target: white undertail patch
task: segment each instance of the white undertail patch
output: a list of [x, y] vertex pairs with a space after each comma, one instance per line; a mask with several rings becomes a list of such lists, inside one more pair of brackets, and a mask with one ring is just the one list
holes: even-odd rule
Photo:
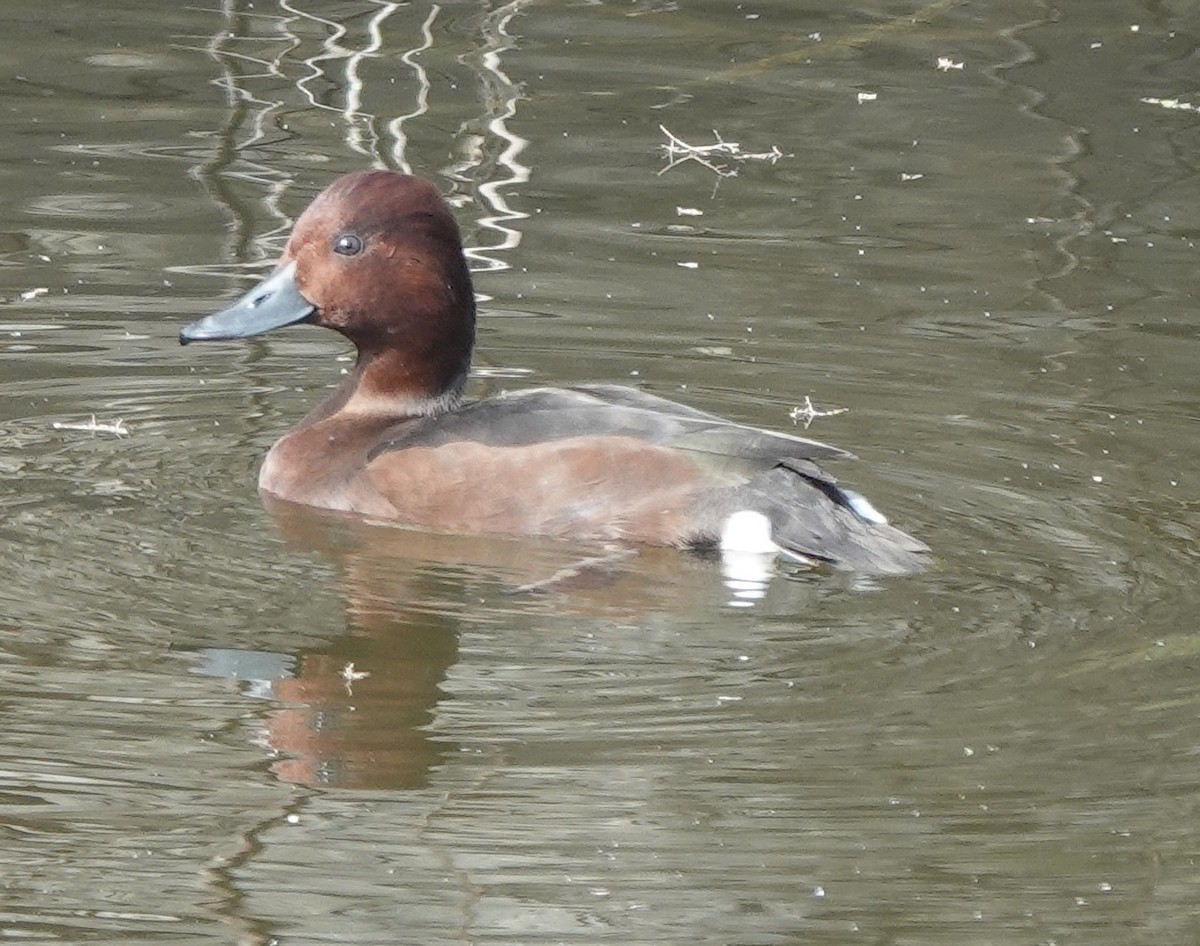
[[730, 515], [721, 528], [720, 545], [722, 553], [733, 552], [776, 555], [781, 548], [772, 540], [770, 520], [764, 514], [750, 510], [741, 510]]
[[749, 510], [739, 510], [727, 518], [722, 528], [720, 540], [722, 567], [725, 583], [731, 594], [729, 605], [737, 607], [749, 607], [764, 597], [775, 568], [775, 560], [781, 549], [772, 539], [770, 521], [765, 515]]
[[841, 492], [851, 510], [860, 518], [867, 522], [878, 525], [886, 525], [889, 520], [880, 512], [861, 494], [842, 488]]

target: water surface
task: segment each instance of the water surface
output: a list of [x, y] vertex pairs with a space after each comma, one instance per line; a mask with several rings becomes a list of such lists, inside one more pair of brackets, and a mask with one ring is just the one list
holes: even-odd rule
[[[232, 2], [206, 8], [127, 0], [47, 5], [8, 0], [0, 248], [0, 691], [5, 735], [0, 752], [0, 931], [23, 942], [944, 944], [1194, 944], [1197, 940], [1197, 554], [1196, 146], [1200, 100], [1191, 101], [1200, 22], [1191, 5], [1124, 2], [734, 3]], [[271, 514], [254, 491], [256, 465], [273, 440], [335, 384], [349, 354], [338, 338], [305, 327], [238, 344], [177, 347], [179, 325], [228, 301], [270, 267], [297, 212], [337, 173], [377, 164], [431, 176], [457, 205], [483, 302], [473, 389], [621, 381], [750, 423], [789, 429], [806, 396], [825, 411], [807, 430], [862, 457], [834, 471], [937, 551], [932, 569], [911, 579], [870, 581], [781, 570], [760, 599], [739, 597], [714, 562], [659, 550], [628, 557], [555, 543], [439, 537]], [[662, 126], [689, 143], [737, 142], [740, 154], [669, 166]], [[582, 578], [523, 592], [595, 557]]]

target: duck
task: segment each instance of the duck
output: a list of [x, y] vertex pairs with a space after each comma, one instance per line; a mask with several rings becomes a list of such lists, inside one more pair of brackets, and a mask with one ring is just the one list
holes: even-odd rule
[[367, 520], [438, 532], [523, 536], [774, 555], [817, 568], [882, 575], [915, 573], [928, 563], [929, 547], [894, 526], [864, 497], [840, 484], [821, 464], [854, 458], [846, 450], [786, 432], [755, 428], [636, 388], [606, 383], [518, 389], [478, 399], [464, 397], [476, 335], [476, 299], [458, 224], [436, 185], [419, 176], [374, 168], [340, 175], [298, 217], [276, 269], [229, 306], [182, 328], [181, 344], [240, 339], [301, 323], [333, 329], [357, 348], [354, 366], [333, 392], [272, 446], [261, 466], [258, 485], [265, 498]]

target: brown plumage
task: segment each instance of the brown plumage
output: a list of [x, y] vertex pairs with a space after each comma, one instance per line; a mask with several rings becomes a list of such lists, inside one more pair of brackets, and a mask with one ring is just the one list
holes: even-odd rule
[[355, 368], [334, 393], [273, 446], [262, 467], [259, 486], [274, 497], [306, 505], [442, 531], [506, 533], [686, 546], [716, 545], [731, 514], [744, 510], [758, 512], [769, 522], [772, 541], [785, 553], [855, 571], [897, 573], [917, 570], [926, 562], [926, 546], [892, 527], [862, 498], [840, 487], [815, 461], [850, 457], [843, 450], [796, 436], [752, 428], [633, 389], [608, 385], [532, 389], [465, 404], [461, 398], [474, 342], [475, 300], [457, 226], [435, 187], [419, 178], [383, 171], [364, 171], [338, 178], [299, 218], [276, 272], [228, 309], [185, 327], [181, 342], [240, 337], [303, 321], [337, 330], [357, 346]]

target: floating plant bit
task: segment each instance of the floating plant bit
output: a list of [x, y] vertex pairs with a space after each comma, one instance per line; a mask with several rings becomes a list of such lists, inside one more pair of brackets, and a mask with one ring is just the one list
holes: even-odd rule
[[795, 425], [802, 421], [806, 430], [815, 418], [834, 416], [848, 412], [849, 408], [836, 408], [828, 410], [819, 410], [813, 404], [810, 397], [806, 395], [803, 405], [793, 408], [789, 413], [789, 417]]
[[50, 425], [53, 429], [64, 430], [82, 431], [96, 433], [110, 433], [120, 437], [127, 436], [129, 431], [121, 418], [111, 421], [98, 421], [94, 413], [87, 422], [54, 422]]
[[716, 141], [708, 145], [693, 145], [684, 141], [660, 124], [659, 128], [669, 141], [659, 147], [665, 152], [669, 163], [660, 171], [660, 175], [687, 161], [695, 161], [722, 177], [736, 176], [737, 170], [724, 159], [732, 159], [735, 163], [752, 160], [765, 161], [773, 164], [786, 155], [776, 146], [765, 152], [750, 152], [742, 149], [739, 143], [725, 141], [717, 130], [712, 130]]

